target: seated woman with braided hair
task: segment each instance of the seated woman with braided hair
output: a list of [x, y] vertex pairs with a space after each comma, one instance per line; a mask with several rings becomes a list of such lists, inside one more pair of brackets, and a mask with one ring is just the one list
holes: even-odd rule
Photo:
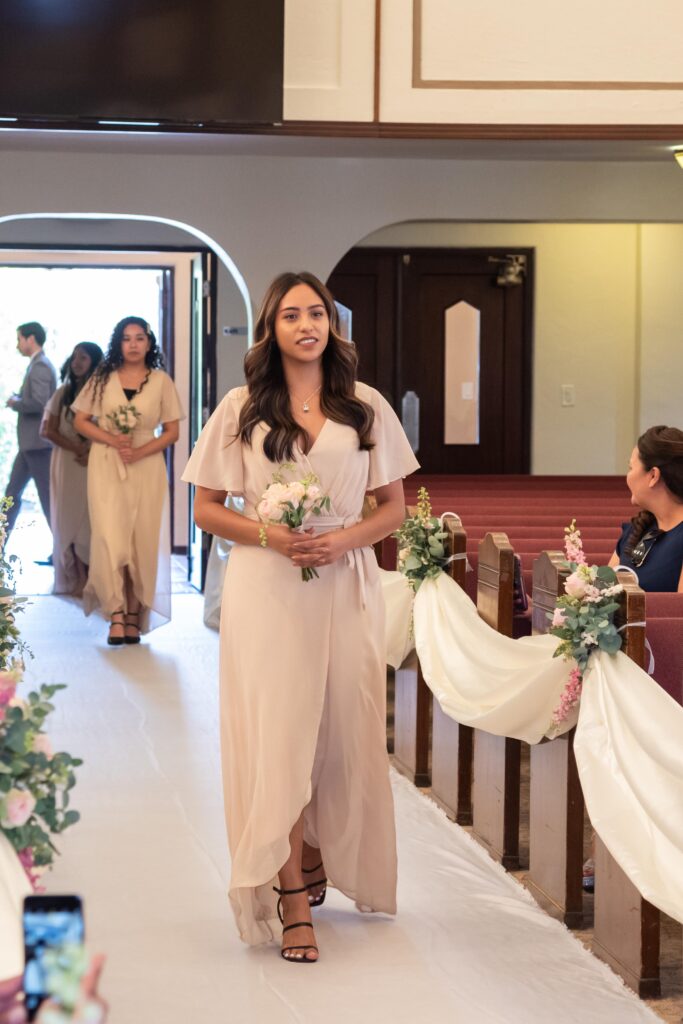
[[628, 523], [623, 524], [623, 530], [610, 563], [612, 567], [620, 565], [633, 569], [643, 590], [653, 592], [683, 592], [683, 431], [674, 427], [652, 426], [640, 437], [631, 455], [626, 481], [630, 491], [632, 503], [642, 510]]

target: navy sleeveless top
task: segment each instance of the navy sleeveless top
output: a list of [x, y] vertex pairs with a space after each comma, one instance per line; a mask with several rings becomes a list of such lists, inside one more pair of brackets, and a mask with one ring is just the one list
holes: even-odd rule
[[640, 567], [635, 566], [630, 556], [622, 554], [633, 525], [629, 522], [622, 524], [622, 534], [616, 546], [616, 550], [620, 563], [634, 570], [638, 577], [640, 587], [647, 592], [677, 592], [683, 565], [683, 523], [658, 535], [656, 539], [647, 541], [646, 546], [649, 550]]

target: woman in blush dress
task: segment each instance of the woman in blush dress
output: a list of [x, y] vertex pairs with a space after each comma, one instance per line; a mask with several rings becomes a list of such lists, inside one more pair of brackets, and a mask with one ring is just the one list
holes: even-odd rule
[[[205, 427], [183, 477], [196, 485], [195, 520], [201, 528], [234, 542], [226, 574], [221, 623], [221, 731], [225, 806], [232, 863], [230, 898], [242, 940], [253, 945], [282, 936], [282, 956], [290, 962], [311, 963], [319, 959], [310, 910], [324, 901], [327, 879], [362, 909], [396, 913], [396, 856], [393, 806], [386, 752], [384, 606], [373, 543], [390, 534], [405, 518], [402, 478], [419, 468], [394, 411], [376, 390], [355, 380], [356, 348], [341, 338], [334, 298], [314, 275], [285, 273], [268, 290], [255, 327], [255, 343], [245, 358], [246, 386], [229, 391]], [[330, 527], [316, 520], [316, 533], [298, 534], [282, 524], [263, 526], [255, 509], [277, 470], [284, 466], [293, 481], [315, 473], [322, 492], [330, 498]], [[223, 507], [228, 492], [244, 497], [244, 515]], [[364, 496], [374, 490], [378, 508], [362, 520]], [[319, 576], [303, 583], [303, 568], [315, 569]]]
[[77, 433], [73, 425], [74, 415], [71, 406], [77, 395], [104, 357], [101, 348], [93, 342], [78, 343], [61, 368], [62, 385], [58, 388], [46, 406], [41, 433], [53, 446], [50, 467], [50, 491], [51, 527], [54, 542], [53, 557], [55, 576], [54, 593], [81, 596], [87, 580], [90, 540], [90, 527], [87, 499], [87, 466], [90, 443]]
[[83, 594], [86, 614], [99, 607], [110, 622], [108, 643], [116, 646], [139, 643], [140, 635], [171, 619], [169, 490], [163, 450], [177, 441], [183, 413], [175, 385], [162, 366], [162, 359], [155, 335], [143, 318], [127, 317], [116, 324], [105, 358], [73, 403], [75, 429], [93, 442], [88, 465], [88, 501], [92, 531], [89, 579]]

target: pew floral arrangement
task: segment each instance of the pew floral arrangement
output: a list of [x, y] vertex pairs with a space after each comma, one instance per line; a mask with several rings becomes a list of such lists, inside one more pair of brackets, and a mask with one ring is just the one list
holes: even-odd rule
[[614, 623], [614, 616], [619, 606], [614, 597], [622, 591], [615, 572], [607, 566], [588, 565], [583, 550], [580, 531], [574, 519], [565, 530], [565, 565], [570, 574], [564, 582], [565, 594], [558, 599], [554, 612], [547, 615], [551, 620], [549, 632], [560, 640], [554, 655], [575, 663], [553, 716], [553, 724], [560, 725], [580, 699], [583, 680], [592, 653], [598, 649], [610, 654], [618, 653], [622, 645], [622, 639]]
[[425, 579], [438, 577], [450, 561], [443, 543], [447, 535], [439, 518], [432, 515], [430, 499], [426, 488], [421, 487], [418, 493], [417, 515], [406, 518], [401, 526], [392, 536], [396, 538], [398, 543], [397, 568], [407, 579], [415, 593]]
[[7, 501], [0, 502], [0, 829], [16, 852], [33, 886], [37, 889], [40, 873], [53, 862], [56, 849], [51, 838], [79, 820], [79, 813], [69, 808], [69, 792], [75, 784], [74, 769], [83, 762], [64, 752], [54, 753], [44, 729], [45, 720], [53, 709], [52, 698], [63, 685], [43, 685], [23, 699], [16, 695], [24, 670], [23, 655], [28, 652], [16, 625], [16, 616], [26, 601], [16, 595], [13, 577], [13, 564], [4, 557]]
[[[331, 505], [330, 497], [322, 494], [318, 477], [312, 472], [298, 481], [286, 481], [285, 473], [297, 469], [293, 463], [283, 463], [273, 477], [273, 481], [263, 494], [256, 508], [256, 512], [263, 523], [287, 525], [292, 530], [304, 529], [311, 516], [320, 517], [325, 510], [329, 512]], [[302, 580], [306, 582], [320, 575], [314, 567], [303, 567], [301, 571]], [[260, 540], [264, 547], [264, 534]]]

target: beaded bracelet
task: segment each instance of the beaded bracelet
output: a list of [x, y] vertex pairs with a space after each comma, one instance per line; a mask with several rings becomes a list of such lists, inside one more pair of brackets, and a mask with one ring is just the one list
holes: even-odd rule
[[261, 547], [265, 548], [268, 544], [267, 530], [265, 526], [260, 526], [258, 531], [259, 543]]

